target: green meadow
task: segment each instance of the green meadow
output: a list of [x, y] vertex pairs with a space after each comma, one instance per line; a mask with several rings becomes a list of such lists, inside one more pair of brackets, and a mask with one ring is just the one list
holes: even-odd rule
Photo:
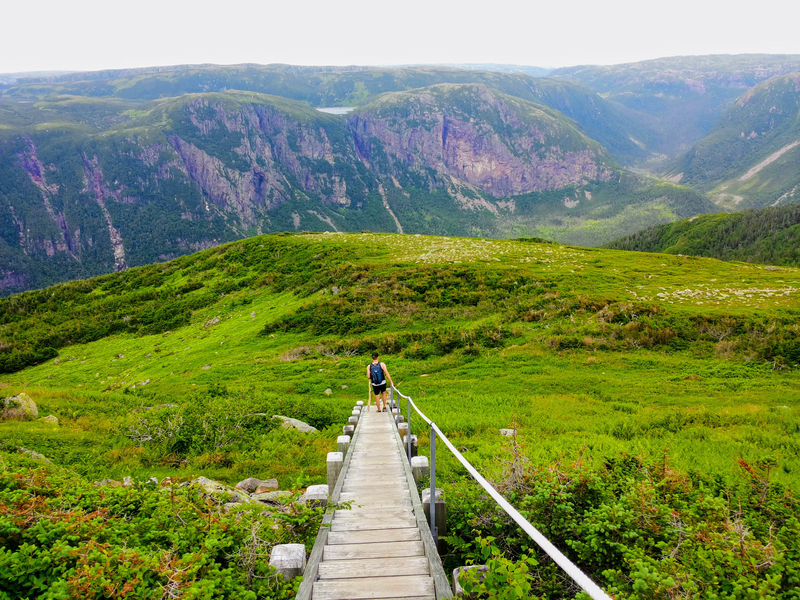
[[[400, 390], [409, 395], [466, 456], [569, 555], [618, 598], [751, 597], [796, 598], [797, 512], [800, 485], [799, 270], [697, 258], [570, 247], [529, 240], [503, 241], [362, 233], [260, 236], [155, 265], [13, 296], [0, 301], [2, 395], [24, 392], [36, 401], [41, 416], [55, 414], [61, 424], [0, 422], [6, 474], [35, 467], [12, 452], [21, 445], [53, 460], [52, 469], [86, 481], [124, 477], [187, 480], [203, 475], [232, 485], [244, 477], [277, 478], [282, 489], [297, 490], [325, 480], [325, 459], [356, 401], [366, 399], [365, 366], [373, 349], [380, 352]], [[442, 445], [436, 455], [439, 484], [445, 491], [453, 525], [444, 555], [446, 566], [481, 559], [481, 543], [499, 560], [526, 565], [521, 556], [537, 557], [539, 569], [526, 597], [572, 597], [576, 594], [483, 495]], [[278, 428], [269, 417], [275, 413], [304, 420], [321, 430], [311, 435]], [[174, 436], [137, 441], [134, 431], [174, 423], [178, 417], [184, 425]], [[410, 427], [420, 438], [420, 454], [429, 453], [428, 432], [414, 415]], [[514, 440], [500, 436], [500, 427], [519, 430]], [[209, 430], [232, 432], [228, 438], [210, 437]]]

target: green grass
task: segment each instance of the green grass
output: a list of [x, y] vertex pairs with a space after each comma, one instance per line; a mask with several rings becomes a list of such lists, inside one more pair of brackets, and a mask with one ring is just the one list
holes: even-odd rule
[[[797, 374], [797, 297], [800, 292], [800, 271], [688, 257], [581, 248], [532, 242], [362, 233], [263, 236], [222, 246], [168, 263], [10, 297], [0, 302], [0, 336], [13, 351], [44, 337], [61, 341], [56, 358], [4, 375], [4, 395], [25, 391], [39, 404], [41, 413], [59, 416], [59, 428], [37, 423], [0, 423], [0, 436], [9, 443], [35, 450], [90, 479], [155, 476], [188, 479], [200, 474], [231, 483], [249, 476], [277, 477], [283, 490], [325, 482], [325, 459], [356, 401], [365, 399], [364, 369], [373, 348], [379, 349], [395, 381], [488, 479], [504, 485], [513, 450], [497, 430], [515, 425], [535, 482], [559, 472], [572, 482], [576, 463], [602, 479], [633, 460], [645, 480], [651, 465], [667, 465], [695, 499], [670, 511], [698, 511], [704, 494], [741, 502], [759, 544], [767, 544], [769, 523], [787, 523], [755, 506], [746, 469], [768, 469], [769, 500], [791, 511], [800, 488], [800, 379]], [[464, 546], [451, 539], [452, 561], [471, 556], [475, 524], [468, 511], [488, 512], [462, 467], [440, 446], [437, 456], [438, 481], [453, 503], [453, 525]], [[219, 422], [242, 411], [292, 416], [314, 424], [322, 431], [314, 436], [278, 429], [267, 419], [253, 418], [239, 441], [215, 450], [194, 431], [201, 417]], [[178, 442], [136, 443], [124, 435], [139, 418], [162, 420], [170, 411], [183, 416], [187, 429]], [[78, 319], [88, 333], [105, 322], [126, 324], [88, 343], [70, 343], [67, 334]], [[146, 316], [182, 302], [197, 307], [175, 326]], [[485, 530], [505, 536], [512, 556], [526, 544], [513, 527], [498, 521]], [[420, 436], [420, 454], [429, 453], [428, 432], [413, 415], [410, 428]], [[535, 490], [510, 492], [513, 502], [534, 502]], [[573, 531], [560, 542], [571, 548], [581, 537]], [[611, 564], [627, 573], [634, 567], [615, 557]], [[588, 561], [597, 578], [609, 564]], [[587, 510], [598, 511], [611, 500], [594, 499]], [[531, 508], [530, 518], [541, 525], [542, 514]], [[635, 597], [620, 583], [620, 597]], [[704, 577], [693, 570], [689, 582]], [[168, 403], [176, 407], [146, 411]]]

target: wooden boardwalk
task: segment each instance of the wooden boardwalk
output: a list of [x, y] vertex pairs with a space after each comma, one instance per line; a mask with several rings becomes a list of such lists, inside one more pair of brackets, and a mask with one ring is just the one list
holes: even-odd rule
[[331, 499], [340, 503], [352, 501], [352, 510], [329, 511], [322, 525], [330, 528], [319, 537], [310, 561], [319, 560], [307, 574], [313, 577], [311, 600], [406, 599], [421, 599], [432, 600], [450, 595], [437, 592], [432, 571], [439, 571], [438, 581], [441, 589], [443, 572], [430, 535], [419, 500], [391, 413], [377, 413], [374, 408], [371, 412], [362, 413], [338, 483]]

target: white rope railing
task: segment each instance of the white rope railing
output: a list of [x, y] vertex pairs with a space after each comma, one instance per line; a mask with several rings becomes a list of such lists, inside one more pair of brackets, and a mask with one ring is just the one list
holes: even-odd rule
[[[431, 494], [430, 498], [431, 514], [431, 526], [435, 523], [434, 512], [435, 508], [435, 434], [439, 436], [451, 452], [470, 474], [508, 515], [535, 541], [538, 546], [594, 600], [611, 600], [608, 595], [549, 541], [526, 519], [510, 504], [497, 491], [463, 456], [453, 445], [435, 423], [425, 416], [411, 398], [401, 393], [396, 387], [392, 386], [392, 390], [408, 401], [410, 422], [410, 407], [431, 427]], [[409, 422], [408, 444], [410, 457], [410, 426]]]

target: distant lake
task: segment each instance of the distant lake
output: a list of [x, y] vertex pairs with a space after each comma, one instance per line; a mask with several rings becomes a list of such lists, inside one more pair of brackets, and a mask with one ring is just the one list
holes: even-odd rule
[[344, 115], [356, 109], [353, 107], [321, 107], [316, 109], [321, 112], [337, 115]]

